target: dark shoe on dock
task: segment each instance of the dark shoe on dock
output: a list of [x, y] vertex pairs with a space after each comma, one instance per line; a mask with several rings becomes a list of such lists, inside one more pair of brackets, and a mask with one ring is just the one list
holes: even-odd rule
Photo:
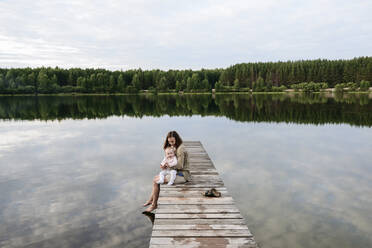
[[214, 197], [220, 197], [221, 195], [221, 193], [214, 188], [212, 188], [211, 191]]
[[201, 194], [204, 196], [209, 197], [220, 197], [221, 195], [221, 193], [214, 188], [213, 188], [209, 190], [208, 190]]

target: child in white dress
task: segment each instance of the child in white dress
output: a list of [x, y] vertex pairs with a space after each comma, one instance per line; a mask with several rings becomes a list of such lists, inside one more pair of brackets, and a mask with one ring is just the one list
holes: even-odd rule
[[162, 162], [161, 163], [162, 166], [167, 165], [166, 169], [162, 169], [162, 170], [159, 174], [160, 179], [156, 182], [159, 184], [163, 184], [164, 183], [164, 179], [167, 174], [170, 174], [170, 179], [168, 183], [168, 185], [172, 185], [174, 182], [176, 178], [177, 170], [171, 167], [175, 167], [177, 164], [177, 157], [175, 156], [175, 152], [173, 147], [167, 147], [165, 150], [165, 156]]

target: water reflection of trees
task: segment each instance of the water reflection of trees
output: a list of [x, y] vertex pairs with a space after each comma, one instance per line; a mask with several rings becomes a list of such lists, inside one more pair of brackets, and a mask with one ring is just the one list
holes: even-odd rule
[[179, 96], [173, 95], [139, 95], [117, 96], [65, 96], [21, 97], [0, 97], [0, 119], [29, 120], [60, 120], [68, 118], [77, 119], [83, 119], [106, 118], [110, 116], [129, 116], [133, 117], [154, 116], [159, 117], [163, 115], [176, 116], [190, 116], [194, 115], [209, 116], [223, 116], [238, 121], [247, 122], [251, 121], [260, 122], [286, 122], [319, 124], [332, 123], [346, 123], [359, 126], [372, 126], [372, 102], [367, 95], [338, 95], [331, 97], [327, 95], [317, 94], [306, 95], [298, 94], [288, 95], [284, 94], [240, 95], [229, 95], [183, 95]]

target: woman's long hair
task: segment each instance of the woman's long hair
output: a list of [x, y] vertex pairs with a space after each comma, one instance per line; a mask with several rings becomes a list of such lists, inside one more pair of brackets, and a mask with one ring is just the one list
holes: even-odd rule
[[167, 135], [165, 140], [163, 148], [165, 149], [166, 148], [170, 146], [169, 141], [168, 143], [168, 138], [174, 137], [176, 141], [175, 146], [176, 146], [176, 150], [183, 142], [181, 138], [177, 132], [175, 131], [170, 131]]

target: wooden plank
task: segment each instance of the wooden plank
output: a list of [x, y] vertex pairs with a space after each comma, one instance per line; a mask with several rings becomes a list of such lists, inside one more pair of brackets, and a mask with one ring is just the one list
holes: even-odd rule
[[194, 167], [190, 170], [189, 170], [191, 174], [191, 176], [195, 175], [191, 173], [193, 172], [191, 171], [196, 172], [194, 171], [203, 172], [216, 171], [216, 168], [212, 166], [206, 165], [208, 166], [202, 166]]
[[205, 204], [233, 204], [234, 202], [232, 198], [230, 197], [222, 198], [190, 198], [168, 197], [170, 198], [163, 197], [159, 197], [158, 204]]
[[197, 230], [153, 230], [152, 235], [152, 237], [251, 237], [253, 236], [247, 228], [246, 230], [242, 229], [237, 230], [233, 229], [235, 230], [205, 230], [201, 231]]
[[215, 175], [192, 175], [192, 179], [199, 179], [211, 181], [212, 180], [223, 180], [219, 177], [221, 176]]
[[156, 214], [156, 218], [159, 219], [174, 219], [172, 218], [179, 219], [225, 219], [239, 219], [244, 218], [239, 214], [241, 213], [228, 213], [208, 214], [184, 214], [186, 213], [178, 214], [166, 214], [158, 213], [160, 214]]
[[[192, 198], [199, 197], [203, 195], [204, 194], [203, 191], [194, 191], [186, 192], [168, 191], [161, 191], [160, 193], [160, 197], [175, 197]], [[225, 196], [230, 196], [228, 192], [224, 191], [225, 192], [221, 192], [222, 196], [227, 197]]]
[[[207, 185], [208, 188], [208, 185], [219, 184], [223, 184], [223, 181], [220, 179], [213, 180], [203, 179], [205, 180], [201, 179], [196, 178], [192, 179], [188, 182], [198, 184], [202, 184]], [[188, 184], [190, 185], [192, 184]]]
[[213, 166], [213, 164], [199, 164], [201, 165], [197, 165], [193, 166], [191, 170], [202, 169], [207, 169], [212, 170], [212, 169], [216, 170], [216, 167]]
[[[211, 188], [207, 187], [201, 188], [203, 187], [197, 188], [186, 188], [172, 187], [174, 188], [169, 187], [167, 188], [162, 188], [160, 191], [160, 196], [167, 196], [162, 194], [173, 193], [195, 193], [197, 192], [201, 194], [203, 192], [210, 189]], [[216, 189], [223, 194], [224, 193], [229, 193], [226, 189], [225, 187], [220, 187]]]
[[162, 208], [167, 209], [171, 209], [176, 208], [186, 210], [191, 208], [210, 209], [234, 209], [238, 211], [238, 208], [233, 204], [214, 205], [195, 204], [194, 205], [186, 204], [175, 204], [171, 205], [166, 205], [162, 206]]
[[194, 204], [192, 205], [199, 204], [234, 204], [234, 200], [231, 196], [217, 197], [219, 198], [211, 197], [200, 198], [197, 196], [193, 197], [173, 196], [161, 196], [163, 197], [159, 197], [159, 204], [165, 204], [169, 205], [182, 204], [187, 205]]
[[[219, 244], [195, 244], [189, 245], [191, 244], [183, 245], [173, 245], [175, 244], [167, 245], [150, 245], [150, 248], [175, 248], [173, 247], [182, 248], [255, 248], [258, 246], [254, 245], [243, 245], [227, 244], [223, 244], [224, 241], [217, 241], [221, 243]], [[221, 238], [222, 240], [224, 239], [222, 238]]]
[[156, 211], [157, 214], [164, 213], [174, 213], [195, 214], [211, 214], [211, 213], [216, 214], [223, 213], [221, 214], [230, 213], [239, 213], [239, 210], [233, 205], [223, 205], [225, 204], [217, 205], [209, 205], [205, 204], [201, 205], [179, 205], [173, 204], [175, 205], [164, 205]]
[[[163, 192], [164, 194], [169, 193], [180, 193], [185, 192], [183, 193], [192, 192], [206, 192], [204, 191], [211, 189], [208, 187], [190, 188], [183, 188], [175, 187], [171, 188], [170, 187], [166, 188], [162, 188], [160, 191], [160, 195], [163, 196]], [[215, 188], [220, 192], [225, 193], [229, 193], [226, 189], [225, 187], [217, 187], [219, 188]]]
[[220, 244], [227, 245], [225, 244], [245, 245], [253, 244], [251, 243], [254, 242], [253, 238], [246, 238], [248, 237], [242, 238], [170, 238], [166, 237], [162, 238], [158, 237], [160, 238], [155, 238], [151, 240], [150, 244], [153, 245], [165, 245], [169, 244], [178, 245], [191, 245], [198, 244], [196, 245], [209, 244], [213, 244], [217, 245]]
[[244, 229], [248, 230], [248, 227], [245, 225], [231, 225], [211, 224], [195, 224], [193, 225], [155, 225], [153, 226], [153, 230], [240, 230]]
[[218, 175], [218, 172], [212, 171], [195, 170], [194, 170], [190, 171], [190, 172], [193, 176], [196, 175]]
[[175, 214], [173, 213], [182, 214], [220, 214], [235, 213], [239, 213], [239, 210], [235, 209], [212, 209], [206, 208], [208, 209], [202, 210], [197, 208], [193, 208], [187, 209], [188, 210], [173, 208], [175, 209], [165, 209], [161, 208], [155, 213], [160, 214], [162, 213], [167, 214]]
[[160, 186], [162, 187], [160, 188], [210, 188], [215, 188], [224, 187], [224, 184], [222, 183], [216, 183], [212, 184], [204, 183], [199, 183], [197, 184], [182, 184], [184, 185], [177, 184], [169, 186], [165, 184]]
[[[154, 223], [158, 225], [162, 224], [173, 225], [192, 224], [222, 224], [221, 219], [217, 219], [209, 218], [207, 219], [155, 219], [155, 221]], [[246, 224], [244, 219], [241, 219], [237, 218], [239, 219], [223, 219], [223, 223], [226, 224]]]
[[[210, 187], [206, 187], [190, 188], [173, 187], [162, 187], [163, 185], [161, 187], [160, 194], [163, 191], [174, 191], [185, 192], [198, 190], [199, 191], [205, 191], [210, 189]], [[227, 191], [226, 187], [217, 187], [216, 189], [219, 191]]]
[[207, 154], [199, 153], [190, 153], [192, 154], [187, 154], [189, 155], [188, 158], [191, 159], [196, 159], [194, 160], [199, 159], [204, 159], [211, 160], [209, 156]]

